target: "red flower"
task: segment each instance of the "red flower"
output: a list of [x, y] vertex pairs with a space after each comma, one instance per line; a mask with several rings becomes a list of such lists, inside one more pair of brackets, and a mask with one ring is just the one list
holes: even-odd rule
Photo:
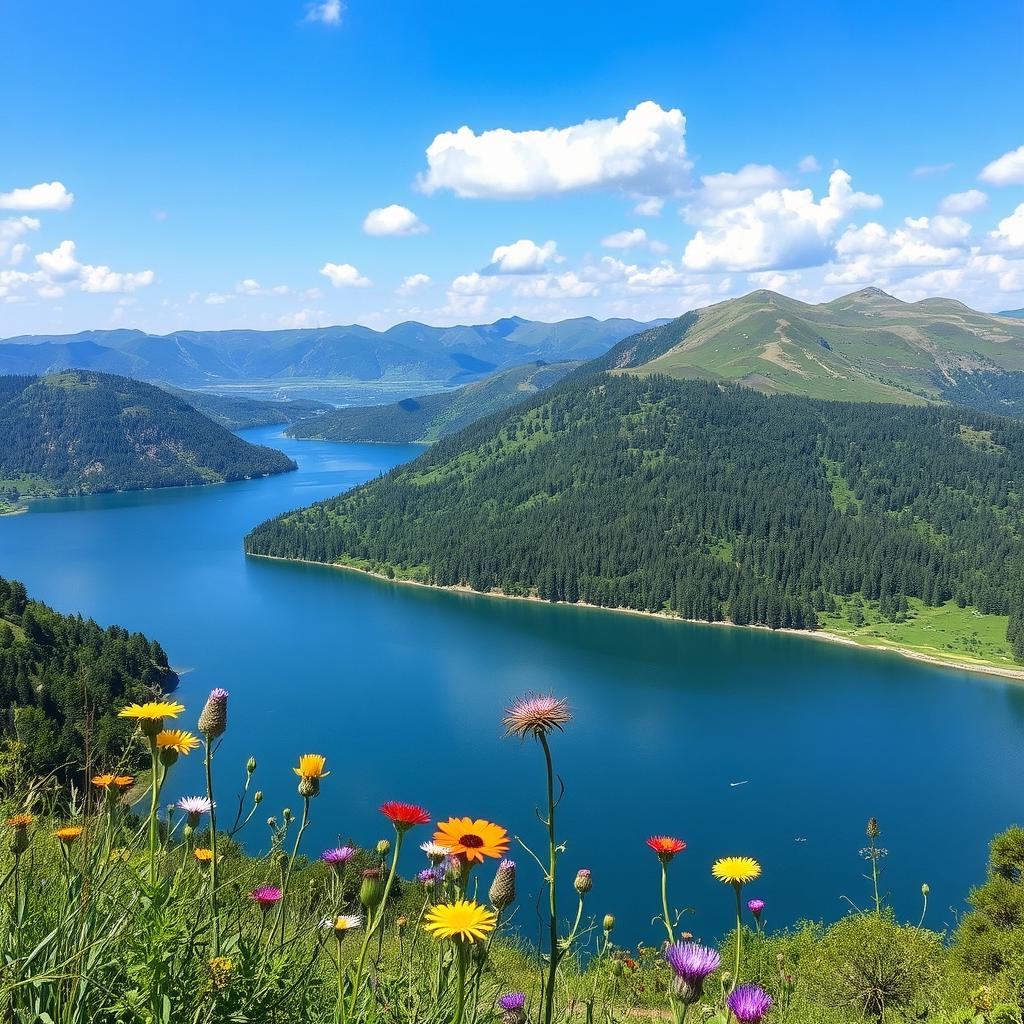
[[389, 801], [380, 806], [380, 812], [390, 820], [398, 831], [403, 832], [415, 826], [429, 823], [431, 819], [430, 813], [417, 805], [396, 801]]
[[652, 836], [646, 840], [647, 845], [655, 852], [663, 863], [667, 863], [672, 860], [675, 855], [686, 849], [687, 844], [683, 840], [673, 837], [663, 835]]

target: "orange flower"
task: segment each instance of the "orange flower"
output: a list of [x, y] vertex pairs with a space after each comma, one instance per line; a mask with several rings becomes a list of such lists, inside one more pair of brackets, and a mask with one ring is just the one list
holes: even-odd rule
[[134, 785], [135, 781], [134, 777], [130, 775], [114, 776], [114, 785], [120, 789], [127, 789]]
[[34, 820], [33, 815], [26, 813], [21, 813], [7, 818], [7, 824], [16, 829], [23, 829], [28, 827]]
[[658, 856], [663, 863], [667, 863], [673, 859], [675, 855], [686, 849], [686, 842], [678, 838], [662, 835], [656, 835], [647, 839], [646, 843]]
[[68, 844], [80, 838], [84, 831], [84, 828], [80, 826], [66, 826], [55, 830], [54, 835], [61, 843]]
[[92, 784], [101, 788], [108, 789], [115, 785], [116, 776], [108, 773], [106, 774], [101, 774], [91, 777]]
[[466, 818], [451, 818], [447, 821], [438, 824], [434, 837], [434, 842], [443, 847], [452, 855], [458, 856], [469, 862], [478, 861], [483, 862], [485, 857], [502, 858], [510, 846], [507, 830], [499, 825], [480, 819]]
[[211, 862], [213, 857], [213, 853], [211, 849], [207, 848], [195, 848], [193, 852], [195, 859], [201, 863], [205, 864]]

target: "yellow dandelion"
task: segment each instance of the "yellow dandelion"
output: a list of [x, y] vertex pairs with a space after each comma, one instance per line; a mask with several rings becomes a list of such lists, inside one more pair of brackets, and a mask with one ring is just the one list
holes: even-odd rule
[[230, 957], [222, 956], [215, 956], [210, 959], [209, 964], [211, 975], [212, 985], [214, 989], [219, 991], [228, 987], [234, 967], [233, 961]]
[[80, 838], [84, 831], [84, 828], [80, 826], [65, 826], [54, 831], [54, 835], [61, 843], [68, 844]]
[[329, 771], [325, 771], [326, 757], [318, 754], [304, 754], [299, 757], [299, 766], [292, 771], [302, 779], [321, 779], [331, 774]]
[[751, 857], [731, 856], [718, 859], [712, 867], [712, 873], [715, 878], [726, 883], [736, 885], [742, 885], [758, 879], [761, 874], [761, 865]]
[[7, 824], [13, 828], [18, 829], [26, 829], [34, 820], [33, 815], [26, 813], [19, 813], [7, 819]]
[[197, 748], [200, 742], [198, 738], [188, 731], [182, 730], [162, 730], [156, 737], [156, 746], [162, 750], [171, 750], [181, 755], [186, 755], [192, 750]]
[[472, 900], [460, 900], [452, 904], [439, 904], [433, 907], [427, 915], [424, 928], [436, 938], [469, 941], [483, 940], [496, 927], [497, 919], [496, 914]]
[[196, 860], [204, 864], [211, 862], [213, 857], [213, 853], [211, 849], [207, 848], [194, 848], [193, 853]]
[[148, 702], [141, 704], [131, 704], [120, 710], [118, 717], [133, 719], [140, 721], [153, 721], [168, 718], [175, 718], [185, 710], [185, 706], [177, 702], [162, 701], [158, 702]]

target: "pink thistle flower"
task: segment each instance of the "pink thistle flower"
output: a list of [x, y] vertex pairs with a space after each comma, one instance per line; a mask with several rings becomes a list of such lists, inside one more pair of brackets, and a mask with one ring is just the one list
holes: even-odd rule
[[275, 906], [282, 898], [282, 890], [274, 886], [260, 886], [255, 889], [249, 894], [249, 898], [260, 907], [261, 911], [265, 913]]
[[548, 694], [529, 694], [516, 700], [506, 711], [503, 720], [507, 735], [514, 735], [523, 738], [532, 735], [538, 738], [544, 737], [554, 729], [562, 730], [564, 725], [571, 721], [572, 717], [568, 704], [564, 699]]

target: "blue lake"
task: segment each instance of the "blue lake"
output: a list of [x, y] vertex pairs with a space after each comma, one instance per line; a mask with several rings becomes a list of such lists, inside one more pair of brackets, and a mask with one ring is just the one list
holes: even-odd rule
[[[728, 927], [731, 894], [709, 877], [710, 862], [723, 853], [759, 857], [765, 875], [748, 893], [765, 898], [770, 928], [808, 917], [834, 919], [845, 911], [844, 894], [863, 905], [869, 897], [860, 851], [866, 817], [876, 814], [883, 828], [884, 886], [902, 917], [918, 920], [921, 882], [931, 884], [930, 924], [950, 923], [972, 884], [982, 880], [990, 835], [1024, 818], [1024, 686], [789, 635], [660, 621], [625, 614], [493, 599], [386, 583], [341, 570], [245, 558], [241, 538], [253, 525], [272, 515], [337, 493], [418, 454], [418, 447], [295, 442], [266, 427], [242, 436], [279, 447], [298, 461], [299, 472], [237, 484], [37, 502], [26, 515], [0, 518], [0, 574], [23, 580], [32, 594], [59, 608], [145, 632], [163, 644], [182, 676], [183, 726], [192, 727], [209, 687], [231, 690], [230, 726], [218, 758], [221, 807], [230, 808], [250, 753], [260, 761], [254, 782], [268, 797], [245, 834], [252, 851], [266, 846], [266, 815], [300, 807], [291, 768], [302, 752], [324, 752], [333, 771], [315, 802], [307, 849], [313, 855], [342, 838], [370, 845], [390, 829], [375, 809], [385, 798], [421, 802], [435, 814], [489, 817], [542, 847], [543, 835], [533, 809], [543, 792], [542, 760], [535, 746], [501, 738], [500, 715], [509, 698], [533, 688], [569, 698], [576, 719], [553, 746], [567, 789], [560, 812], [566, 911], [575, 903], [570, 880], [578, 867], [592, 868], [596, 884], [587, 904], [594, 915], [618, 914], [620, 941], [657, 940], [657, 862], [643, 840], [654, 831], [680, 835], [690, 846], [671, 867], [674, 901], [697, 908], [687, 927], [709, 937]], [[171, 783], [176, 795], [198, 789], [199, 764], [182, 763]], [[530, 936], [538, 927], [533, 900], [523, 899], [518, 924]], [[524, 889], [535, 888], [537, 875], [520, 849]], [[409, 873], [422, 865], [414, 843], [403, 865]]]

